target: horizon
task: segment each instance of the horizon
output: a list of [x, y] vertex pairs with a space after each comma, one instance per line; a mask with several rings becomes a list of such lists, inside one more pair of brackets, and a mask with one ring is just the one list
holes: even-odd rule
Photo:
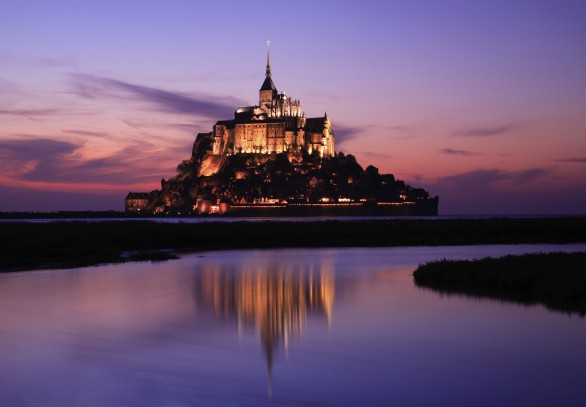
[[[377, 4], [369, 1], [349, 4], [296, 2], [268, 8], [254, 7], [255, 2], [235, 5], [178, 3], [176, 8], [149, 2], [104, 3], [83, 6], [66, 0], [41, 3], [33, 1], [7, 2], [0, 17], [2, 37], [12, 39], [0, 49], [0, 191], [3, 196], [0, 212], [122, 211], [127, 192], [159, 189], [161, 179], [176, 175], [175, 167], [189, 156], [197, 132], [210, 132], [215, 121], [231, 118], [236, 108], [256, 102], [265, 71], [265, 40], [271, 40], [271, 74], [278, 90], [300, 100], [308, 118], [327, 114], [332, 119], [336, 151], [354, 155], [364, 169], [369, 165], [440, 197], [439, 215], [575, 215], [586, 214], [586, 84], [583, 79], [586, 63], [581, 40], [586, 37], [586, 4], [580, 2], [526, 1], [495, 2], [479, 5], [462, 1]], [[275, 24], [253, 24], [261, 19]]]

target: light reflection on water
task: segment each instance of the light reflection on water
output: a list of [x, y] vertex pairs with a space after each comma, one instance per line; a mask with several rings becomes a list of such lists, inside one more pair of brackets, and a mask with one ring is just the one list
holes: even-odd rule
[[[0, 274], [0, 405], [448, 405], [584, 405], [586, 398], [582, 383], [586, 373], [586, 320], [533, 307], [469, 298], [443, 296], [414, 287], [411, 275], [418, 263], [440, 258], [467, 258], [555, 249], [560, 246], [517, 246], [434, 247], [357, 249], [297, 249], [217, 252], [189, 255], [177, 261], [158, 263], [136, 263], [71, 270]], [[586, 250], [585, 244], [560, 247], [569, 250]]]
[[259, 336], [266, 359], [269, 381], [272, 381], [272, 367], [274, 354], [278, 346], [282, 344], [287, 351], [290, 339], [301, 336], [308, 314], [322, 315], [328, 324], [331, 324], [335, 295], [335, 284], [333, 267], [326, 260], [316, 264], [306, 263], [302, 264], [290, 262], [273, 262], [258, 264], [217, 264], [211, 267], [207, 265], [197, 269], [195, 281], [196, 292], [195, 299], [204, 307], [209, 304], [213, 305], [214, 315], [229, 318], [236, 322], [240, 333], [246, 325], [255, 328]]

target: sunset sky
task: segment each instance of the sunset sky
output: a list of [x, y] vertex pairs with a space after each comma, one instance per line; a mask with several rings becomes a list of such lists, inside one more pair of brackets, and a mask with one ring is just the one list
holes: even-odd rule
[[327, 112], [334, 126], [336, 150], [355, 155], [364, 168], [369, 164], [440, 197], [440, 214], [585, 214], [586, 206], [586, 2], [582, 0], [502, 0], [304, 1], [274, 2], [242, 1], [118, 1], [2, 0], [0, 10], [0, 211], [121, 210], [127, 191], [149, 191], [160, 187], [160, 179], [174, 176], [177, 163], [189, 158], [196, 133], [210, 131], [216, 120], [231, 118], [236, 107], [258, 103], [258, 91], [264, 78], [265, 40], [271, 40], [271, 74], [278, 89], [299, 100], [309, 118]]

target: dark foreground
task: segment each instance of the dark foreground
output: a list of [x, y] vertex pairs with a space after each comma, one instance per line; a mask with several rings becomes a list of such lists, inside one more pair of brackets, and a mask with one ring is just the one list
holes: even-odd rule
[[259, 222], [161, 223], [145, 221], [77, 222], [30, 223], [9, 222], [0, 224], [0, 271], [11, 271], [38, 268], [61, 268], [85, 266], [109, 262], [121, 262], [130, 260], [128, 252], [149, 252], [157, 258], [156, 250], [167, 249], [187, 251], [202, 250], [219, 250], [245, 248], [308, 247], [369, 247], [500, 244], [539, 243], [577, 243], [586, 242], [586, 217], [569, 218], [519, 219], [453, 219], [439, 220], [411, 219], [305, 222]]
[[529, 254], [518, 256], [507, 256], [499, 258], [486, 258], [479, 260], [441, 260], [420, 265], [413, 274], [416, 285], [445, 293], [451, 293], [508, 300], [529, 305], [542, 304], [550, 309], [586, 315], [586, 251], [576, 253], [553, 253]]

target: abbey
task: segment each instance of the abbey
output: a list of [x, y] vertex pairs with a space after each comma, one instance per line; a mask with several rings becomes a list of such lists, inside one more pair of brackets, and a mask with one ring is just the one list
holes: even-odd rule
[[165, 214], [223, 214], [229, 216], [332, 216], [399, 215], [437, 215], [439, 198], [431, 198], [426, 190], [412, 187], [390, 174], [380, 174], [372, 164], [364, 169], [352, 154], [334, 153], [334, 134], [331, 122], [326, 113], [321, 117], [307, 118], [299, 101], [277, 91], [271, 76], [270, 55], [267, 41], [266, 75], [259, 92], [258, 105], [237, 108], [233, 119], [217, 121], [212, 132], [198, 133], [193, 144], [190, 158], [177, 165], [177, 175], [168, 179], [161, 179], [161, 189], [145, 193], [129, 193], [125, 201], [126, 212]]
[[291, 151], [305, 151], [310, 154], [316, 152], [322, 157], [329, 157], [334, 155], [334, 135], [331, 123], [326, 113], [323, 117], [307, 118], [301, 107], [300, 101], [291, 98], [284, 93], [279, 93], [271, 77], [269, 42], [267, 42], [267, 55], [265, 79], [259, 91], [259, 101], [258, 105], [237, 108], [233, 119], [219, 121], [214, 125], [213, 132], [212, 155], [219, 155], [245, 153], [266, 154], [276, 154]]

